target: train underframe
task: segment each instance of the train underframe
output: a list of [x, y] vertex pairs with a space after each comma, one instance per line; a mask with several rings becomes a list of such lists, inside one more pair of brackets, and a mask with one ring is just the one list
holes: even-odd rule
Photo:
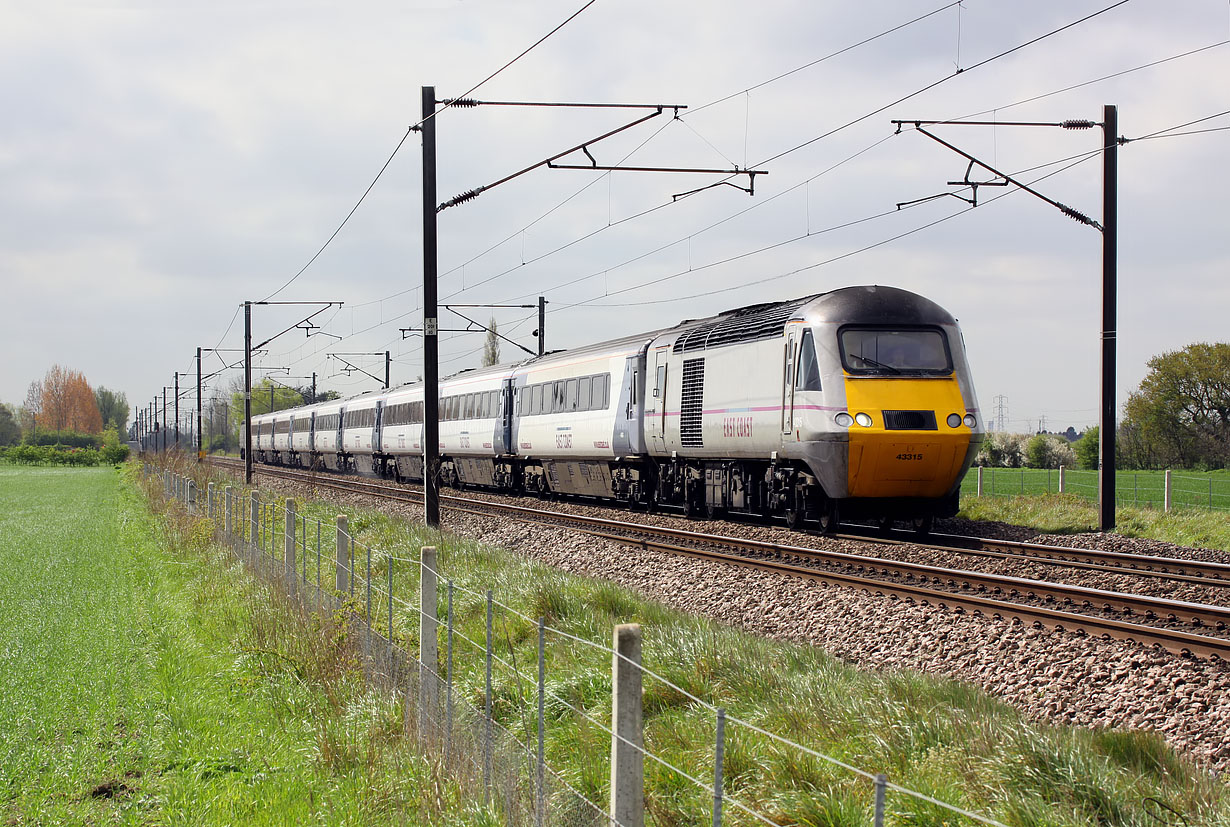
[[[664, 507], [681, 510], [689, 519], [717, 519], [729, 513], [782, 518], [792, 530], [811, 522], [827, 533], [835, 531], [840, 520], [873, 521], [885, 527], [902, 520], [922, 534], [930, 530], [933, 518], [954, 516], [958, 509], [957, 491], [943, 498], [830, 498], [805, 464], [793, 461], [716, 460], [639, 458], [619, 461], [597, 460], [529, 460], [518, 457], [444, 457], [440, 458], [438, 476], [444, 486], [550, 498], [564, 495], [615, 501], [649, 511]], [[279, 452], [261, 452], [256, 459], [272, 464], [381, 477], [404, 482], [422, 482], [424, 461], [418, 456], [362, 455]]]

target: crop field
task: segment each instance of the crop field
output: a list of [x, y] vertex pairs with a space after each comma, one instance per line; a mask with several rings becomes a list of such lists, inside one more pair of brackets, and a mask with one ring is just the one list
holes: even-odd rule
[[[1202, 508], [1230, 512], [1230, 470], [1209, 472], [1172, 471], [1172, 503], [1174, 508]], [[987, 467], [983, 469], [983, 496], [1011, 496], [1059, 493], [1059, 471], [1053, 469], [1003, 468]], [[1164, 508], [1165, 471], [1119, 471], [1116, 475], [1116, 503], [1118, 507]], [[1098, 483], [1096, 471], [1065, 469], [1065, 491], [1092, 500], [1097, 498]], [[962, 484], [962, 499], [977, 496], [977, 467], [970, 469]]]
[[400, 730], [400, 714], [392, 703], [369, 691], [341, 657], [330, 662], [310, 654], [288, 659], [287, 652], [328, 652], [319, 628], [306, 627], [188, 533], [180, 545], [170, 548], [136, 489], [112, 469], [18, 468], [0, 467], [0, 742], [0, 821], [6, 825], [89, 824], [492, 824], [487, 813], [460, 800], [455, 786], [441, 780], [392, 733]]

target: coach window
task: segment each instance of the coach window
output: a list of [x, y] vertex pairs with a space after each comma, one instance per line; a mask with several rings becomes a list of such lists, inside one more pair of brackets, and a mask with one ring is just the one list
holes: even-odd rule
[[796, 390], [807, 391], [822, 391], [820, 373], [811, 330], [805, 329], [802, 337], [798, 362], [798, 374], [796, 378]]
[[578, 383], [578, 409], [584, 411], [590, 410], [594, 407], [592, 404], [592, 386], [594, 377], [582, 377]]
[[595, 408], [604, 410], [609, 406], [610, 374], [603, 374], [594, 377], [594, 388], [593, 395]]
[[578, 408], [578, 380], [574, 378], [566, 380], [564, 411], [576, 411]]

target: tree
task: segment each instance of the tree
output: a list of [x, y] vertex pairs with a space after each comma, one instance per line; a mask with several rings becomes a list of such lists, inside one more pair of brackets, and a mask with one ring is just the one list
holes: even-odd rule
[[985, 466], [1006, 467], [1016, 468], [1023, 466], [1026, 436], [1004, 432], [987, 433], [982, 443], [976, 459], [977, 464]]
[[21, 429], [16, 415], [11, 407], [5, 404], [0, 404], [0, 446], [15, 445], [21, 440]]
[[1025, 449], [1026, 464], [1032, 468], [1057, 468], [1061, 465], [1067, 466], [1072, 464], [1074, 453], [1067, 440], [1062, 436], [1050, 434], [1038, 434], [1029, 440]]
[[109, 390], [100, 385], [95, 391], [96, 404], [105, 427], [113, 429], [122, 434], [127, 424], [130, 410], [126, 395], [122, 392], [117, 393]]
[[497, 333], [497, 324], [495, 318], [491, 317], [489, 323], [485, 341], [481, 365], [484, 366], [492, 366], [499, 363], [500, 356], [499, 339]]
[[1099, 463], [1099, 428], [1095, 426], [1087, 429], [1081, 439], [1073, 444], [1073, 449], [1079, 468], [1087, 470], [1097, 470]]
[[47, 373], [41, 383], [41, 392], [38, 402], [39, 427], [57, 431], [73, 431], [98, 435], [103, 429], [103, 422], [93, 390], [80, 372], [54, 365]]
[[1137, 390], [1130, 395], [1125, 406], [1124, 426], [1133, 433], [1132, 449], [1142, 455], [1137, 458], [1159, 466], [1223, 468], [1230, 463], [1230, 343], [1194, 343], [1181, 350], [1154, 356], [1149, 362], [1150, 371]]

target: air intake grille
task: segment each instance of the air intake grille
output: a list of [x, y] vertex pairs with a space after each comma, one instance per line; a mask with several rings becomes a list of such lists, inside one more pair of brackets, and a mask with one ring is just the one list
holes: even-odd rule
[[929, 410], [917, 411], [905, 410], [882, 410], [886, 430], [937, 430], [935, 411]]
[[690, 352], [723, 345], [776, 338], [781, 336], [786, 323], [797, 309], [816, 298], [812, 296], [804, 299], [782, 303], [756, 305], [722, 314], [718, 319], [699, 326], [683, 334], [674, 342], [673, 353]]
[[703, 413], [704, 359], [693, 359], [683, 361], [680, 424], [681, 444], [685, 447], [703, 447], [702, 419]]

